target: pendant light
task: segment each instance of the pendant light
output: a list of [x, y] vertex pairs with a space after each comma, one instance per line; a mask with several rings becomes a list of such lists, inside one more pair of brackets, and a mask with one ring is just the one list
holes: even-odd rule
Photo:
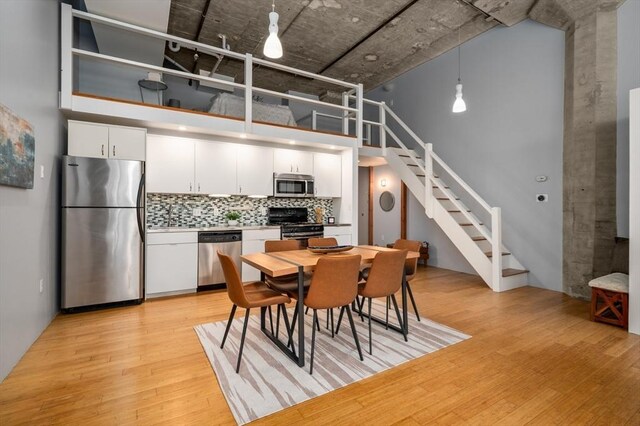
[[460, 33], [460, 29], [458, 29], [458, 81], [456, 85], [456, 89], [455, 100], [452, 109], [452, 113], [460, 113], [466, 111], [466, 104], [464, 100], [463, 100], [461, 76], [460, 70], [461, 56]]
[[265, 43], [263, 51], [264, 55], [269, 58], [276, 59], [283, 57], [283, 52], [282, 45], [278, 37], [278, 23], [279, 15], [275, 11], [275, 0], [273, 0], [272, 6], [272, 10], [269, 14], [269, 35]]

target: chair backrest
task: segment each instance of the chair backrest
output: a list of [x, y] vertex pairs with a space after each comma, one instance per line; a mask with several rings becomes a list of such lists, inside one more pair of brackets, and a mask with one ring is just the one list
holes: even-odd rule
[[327, 255], [318, 260], [317, 264], [313, 273], [308, 295], [305, 298], [305, 304], [314, 309], [325, 309], [335, 307], [340, 307], [351, 303], [355, 298], [357, 293], [359, 270], [361, 259], [361, 255]]
[[232, 302], [237, 305], [244, 308], [248, 307], [248, 302], [246, 298], [243, 285], [236, 265], [233, 261], [230, 256], [224, 254], [218, 251], [218, 256], [220, 260], [225, 278], [227, 291], [229, 297]]
[[299, 240], [270, 240], [265, 242], [265, 252], [278, 252], [285, 251], [300, 250], [300, 244]]
[[381, 252], [377, 253], [374, 259], [366, 282], [360, 293], [366, 297], [384, 297], [395, 293], [401, 288], [403, 270], [405, 267], [405, 262], [408, 250], [395, 251]]
[[338, 244], [336, 238], [332, 237], [326, 237], [322, 238], [309, 238], [308, 241], [308, 246], [313, 247], [320, 247], [337, 246]]
[[[411, 252], [419, 252], [422, 245], [420, 241], [401, 239], [395, 241], [393, 249], [407, 250]], [[405, 263], [406, 276], [412, 276], [416, 273], [418, 258], [414, 259], [406, 259]]]

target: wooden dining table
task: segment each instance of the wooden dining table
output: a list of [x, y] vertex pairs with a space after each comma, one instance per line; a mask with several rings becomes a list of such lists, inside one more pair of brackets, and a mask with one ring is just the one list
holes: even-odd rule
[[[242, 261], [259, 270], [263, 281], [265, 275], [276, 277], [297, 274], [298, 280], [298, 313], [297, 317], [298, 349], [297, 353], [284, 342], [283, 342], [266, 327], [266, 314], [267, 308], [262, 308], [260, 322], [262, 331], [276, 346], [301, 367], [305, 366], [304, 323], [304, 272], [313, 272], [319, 259], [325, 256], [361, 255], [361, 265], [370, 264], [378, 252], [395, 251], [395, 249], [377, 246], [361, 245], [345, 252], [326, 254], [317, 254], [307, 250], [299, 250], [264, 253], [254, 253], [241, 256]], [[404, 268], [401, 288], [402, 298], [402, 323], [398, 326], [388, 324], [389, 328], [404, 335], [406, 340], [408, 331], [407, 286]], [[408, 252], [407, 259], [414, 259], [420, 257], [418, 252]], [[372, 316], [373, 321], [385, 323], [382, 319]], [[366, 316], [364, 312], [359, 313]]]

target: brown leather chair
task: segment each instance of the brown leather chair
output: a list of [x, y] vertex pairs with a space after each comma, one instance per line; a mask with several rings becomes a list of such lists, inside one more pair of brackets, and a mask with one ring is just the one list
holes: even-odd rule
[[[407, 291], [415, 313], [418, 321], [420, 321], [420, 317], [416, 302], [409, 282], [414, 279], [417, 270], [417, 266], [419, 258], [414, 259], [407, 259], [405, 262], [405, 273], [407, 284]], [[420, 241], [401, 239], [395, 241], [393, 249], [407, 250], [411, 252], [419, 252], [422, 245]]]
[[[350, 304], [356, 299], [359, 268], [361, 260], [361, 255], [340, 255], [320, 258], [315, 268], [308, 294], [304, 300], [304, 304], [313, 310], [313, 318], [312, 325], [318, 324], [317, 309], [324, 309], [341, 308], [341, 315], [346, 310], [349, 320], [353, 336], [361, 362], [363, 358], [351, 312]], [[316, 327], [312, 326], [312, 337], [310, 361], [310, 375], [313, 371], [316, 331]]]
[[322, 238], [309, 238], [308, 241], [308, 246], [311, 247], [324, 247], [337, 246], [338, 244], [336, 238], [332, 237], [326, 237]]
[[[381, 252], [377, 253], [372, 263], [366, 283], [358, 288], [358, 295], [368, 300], [369, 353], [372, 354], [372, 339], [371, 314], [372, 298], [378, 298], [385, 297], [389, 305], [389, 298], [393, 303], [399, 325], [403, 328], [402, 322], [396, 299], [394, 294], [401, 288], [403, 271], [407, 254], [407, 250], [397, 251]], [[342, 312], [337, 323], [336, 333], [338, 333], [342, 318]], [[388, 309], [386, 309], [386, 322], [388, 326]], [[408, 336], [404, 335], [405, 342]]]
[[223, 349], [237, 307], [239, 306], [246, 309], [245, 317], [239, 349], [236, 371], [238, 373], [239, 371], [248, 322], [251, 308], [256, 308], [269, 307], [273, 305], [278, 305], [279, 310], [283, 310], [286, 329], [290, 334], [290, 327], [288, 321], [288, 317], [284, 304], [289, 303], [291, 298], [272, 290], [262, 284], [262, 290], [259, 282], [254, 282], [250, 284], [253, 291], [247, 292], [242, 282], [236, 265], [230, 257], [219, 252], [218, 253], [225, 277], [228, 295], [233, 305], [220, 347]]

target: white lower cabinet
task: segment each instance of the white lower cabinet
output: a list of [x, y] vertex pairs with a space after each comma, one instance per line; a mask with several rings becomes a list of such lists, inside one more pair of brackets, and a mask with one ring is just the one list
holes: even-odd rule
[[324, 237], [335, 237], [339, 245], [352, 245], [352, 226], [324, 226]]
[[160, 233], [148, 234], [146, 253], [147, 264], [146, 271], [146, 296], [151, 297], [167, 293], [197, 291], [198, 248], [196, 232], [174, 233]]
[[[265, 246], [265, 241], [270, 240], [280, 240], [280, 228], [273, 228], [275, 229], [255, 230], [247, 230], [243, 231], [242, 240], [242, 255], [260, 252], [264, 252]], [[260, 271], [249, 265], [243, 262], [242, 265], [242, 281], [256, 281], [260, 280]]]

